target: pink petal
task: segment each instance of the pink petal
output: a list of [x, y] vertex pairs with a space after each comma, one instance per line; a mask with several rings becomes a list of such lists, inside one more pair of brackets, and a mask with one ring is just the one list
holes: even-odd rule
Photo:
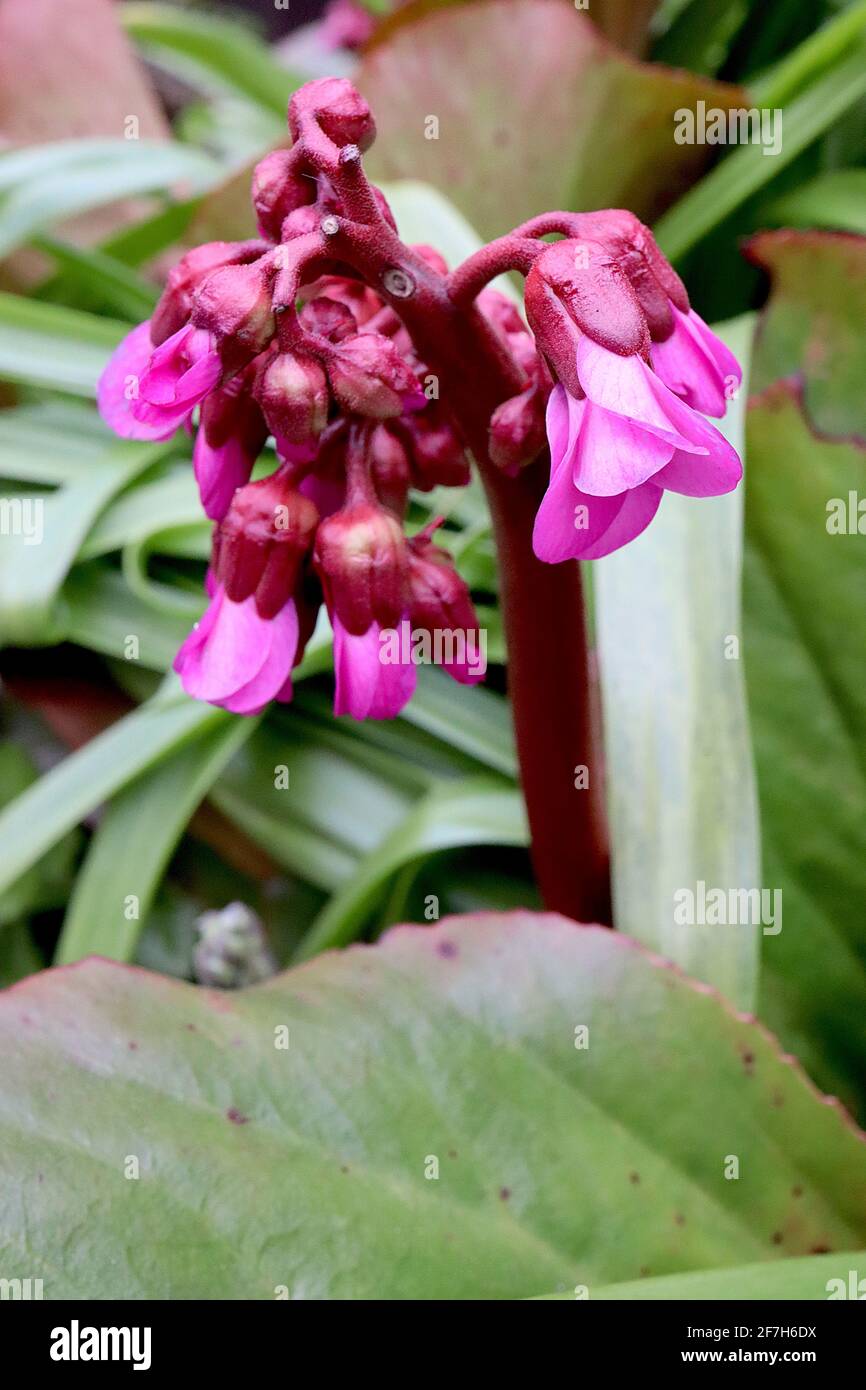
[[733, 368], [732, 379], [739, 381], [739, 368], [735, 359], [692, 310], [686, 315], [672, 305], [674, 330], [667, 340], [652, 345], [652, 359], [654, 369], [663, 382], [693, 409], [718, 417], [724, 416], [726, 409], [726, 368]]
[[598, 496], [615, 496], [640, 485], [659, 471], [675, 455], [671, 443], [646, 430], [639, 425], [598, 405], [587, 402], [576, 443], [573, 467], [573, 478], [576, 486], [583, 492]]
[[108, 426], [121, 438], [157, 440], [170, 437], [175, 427], [172, 422], [139, 420], [131, 411], [139, 400], [141, 378], [145, 373], [154, 350], [150, 335], [150, 324], [148, 320], [131, 331], [116, 348], [102, 374], [97, 385], [97, 403], [100, 414]]
[[[653, 519], [661, 502], [663, 490], [655, 484], [655, 479], [623, 494], [620, 506], [604, 533], [595, 541], [582, 550], [578, 557], [584, 560], [597, 560], [628, 544], [644, 531]], [[584, 499], [587, 505], [597, 506], [599, 499], [587, 495]], [[619, 499], [603, 499], [608, 502]]]
[[561, 383], [557, 383], [549, 396], [546, 413], [546, 429], [551, 456], [552, 468], [557, 469], [569, 452], [569, 444], [576, 436], [584, 403], [573, 400]]
[[[724, 342], [714, 333], [700, 316], [692, 308], [687, 317], [692, 332], [696, 334], [712, 357], [724, 378], [729, 380], [730, 387], [736, 389], [742, 382], [742, 369], [735, 356]], [[728, 396], [733, 393], [729, 388]]]
[[266, 655], [259, 640], [262, 635], [257, 623], [254, 605], [246, 601], [240, 604], [230, 602], [221, 586], [202, 619], [189, 635], [180, 649], [174, 663], [187, 692], [195, 698], [216, 702], [247, 684], [260, 670]]
[[600, 541], [622, 507], [625, 493], [614, 497], [596, 497], [581, 493], [575, 488], [571, 468], [552, 464], [550, 483], [536, 515], [533, 533], [533, 549], [537, 557], [544, 562], [556, 563], [573, 558], [578, 558]]
[[380, 625], [374, 622], [365, 634], [358, 636], [349, 634], [338, 619], [334, 616], [334, 665], [336, 682], [334, 709], [336, 715], [348, 714], [359, 720], [367, 718], [379, 719], [392, 718], [399, 714], [414, 692], [417, 680], [417, 669], [413, 663], [389, 664], [381, 660]]
[[246, 484], [251, 476], [253, 461], [238, 438], [231, 437], [222, 445], [215, 447], [208, 444], [205, 429], [199, 426], [193, 452], [193, 467], [203, 508], [209, 518], [218, 521], [224, 517], [236, 489]]
[[[269, 652], [257, 675], [238, 691], [220, 702], [226, 708], [236, 713], [250, 715], [259, 713], [272, 699], [291, 699], [291, 671], [298, 645], [299, 625], [295, 603], [291, 598], [273, 619], [259, 621], [266, 622], [269, 629]], [[245, 603], [253, 604], [254, 600], [250, 598]]]
[[715, 450], [707, 458], [677, 451], [669, 463], [654, 476], [652, 481], [660, 487], [690, 496], [717, 496], [732, 491], [742, 479], [743, 471], [742, 464], [733, 447], [729, 446], [726, 451]]
[[592, 402], [634, 422], [680, 449], [700, 453], [702, 445], [695, 440], [694, 420], [699, 418], [672, 393], [638, 355], [624, 356], [605, 349], [584, 334], [577, 345], [577, 369], [581, 385]]

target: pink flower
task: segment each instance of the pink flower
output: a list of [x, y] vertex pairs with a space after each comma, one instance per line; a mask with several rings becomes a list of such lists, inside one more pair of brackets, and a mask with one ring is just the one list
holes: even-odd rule
[[728, 401], [742, 380], [742, 373], [736, 358], [693, 309], [684, 312], [671, 302], [674, 327], [669, 337], [652, 343], [651, 353], [654, 370], [666, 385], [694, 409], [719, 418], [724, 416]]
[[630, 542], [648, 526], [658, 508], [664, 488], [693, 496], [712, 496], [731, 491], [742, 477], [742, 466], [734, 449], [714, 427], [678, 398], [636, 353], [628, 356], [608, 350], [583, 334], [576, 343], [575, 374], [586, 398], [577, 399], [560, 384], [555, 387], [548, 404], [547, 425], [551, 454], [551, 479], [536, 518], [533, 540], [535, 552], [543, 561], [556, 562], [570, 558], [597, 559]]
[[205, 614], [186, 639], [175, 658], [174, 669], [179, 673], [183, 687], [191, 697], [219, 705], [238, 714], [258, 714], [272, 699], [291, 700], [291, 673], [299, 638], [298, 614], [293, 599], [289, 599], [273, 619], [260, 617], [253, 594], [241, 602], [232, 602], [219, 584]]
[[391, 663], [383, 660], [383, 646], [380, 639], [381, 625], [374, 621], [362, 635], [350, 634], [336, 615], [333, 619], [334, 645], [334, 666], [336, 683], [334, 709], [336, 715], [348, 714], [358, 720], [367, 718], [384, 719], [396, 717], [411, 698], [417, 682], [417, 669], [411, 660], [404, 663]]
[[254, 465], [267, 439], [268, 430], [258, 405], [249, 393], [249, 371], [236, 377], [220, 389], [213, 391], [202, 404], [200, 421], [193, 453], [193, 466], [203, 508], [208, 517], [218, 522], [226, 514], [236, 490], [248, 483]]
[[124, 438], [157, 440], [169, 438], [179, 426], [187, 420], [193, 409], [218, 383], [222, 370], [219, 354], [213, 347], [210, 335], [187, 325], [155, 349], [151, 339], [150, 324], [147, 320], [127, 335], [114, 352], [100, 378], [97, 389], [97, 403], [103, 419], [115, 433]]

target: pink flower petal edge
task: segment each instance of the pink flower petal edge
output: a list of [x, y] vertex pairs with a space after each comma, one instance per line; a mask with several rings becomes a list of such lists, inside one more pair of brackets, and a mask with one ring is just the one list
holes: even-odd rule
[[356, 719], [387, 719], [397, 716], [414, 693], [417, 681], [417, 669], [413, 663], [391, 664], [382, 661], [381, 626], [375, 621], [363, 635], [349, 634], [336, 616], [333, 621], [335, 682], [334, 712], [337, 716], [347, 714]]

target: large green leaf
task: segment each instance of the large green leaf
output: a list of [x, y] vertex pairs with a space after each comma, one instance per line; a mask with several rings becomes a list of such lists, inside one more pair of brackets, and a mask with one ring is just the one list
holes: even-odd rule
[[517, 1298], [635, 1279], [806, 1253], [811, 1249], [860, 1250], [866, 1233], [866, 1146], [840, 1109], [824, 1103], [768, 1035], [618, 935], [553, 918], [517, 914], [446, 920], [438, 929], [398, 929], [379, 946], [328, 956], [252, 990], [221, 995], [97, 960], [37, 977], [0, 997], [0, 1126], [6, 1174], [0, 1197], [2, 1266], [44, 1279], [46, 1298]]
[[[825, 1300], [833, 1293], [844, 1298], [850, 1297], [851, 1272], [866, 1267], [865, 1251], [817, 1255], [777, 1261], [770, 1266], [763, 1262], [737, 1268], [708, 1270], [609, 1285], [592, 1290], [593, 1301], [818, 1301]], [[582, 1289], [540, 1297], [547, 1301], [575, 1300], [576, 1293], [584, 1296]], [[844, 1290], [840, 1295], [838, 1280]], [[855, 1273], [855, 1283], [859, 1280], [859, 1273]]]
[[863, 653], [866, 648], [866, 553], [863, 534], [828, 533], [828, 503], [837, 498], [847, 514], [852, 492], [856, 527], [856, 499], [866, 495], [866, 457], [861, 447], [819, 438], [809, 429], [793, 386], [781, 382], [755, 401], [749, 413], [745, 631], [746, 669], [754, 730], [762, 813], [765, 883], [782, 891], [783, 930], [764, 940], [761, 1012], [803, 1059], [820, 1083], [866, 1105], [863, 1082], [866, 1054], [866, 778], [866, 690], [863, 679]]
[[695, 179], [705, 163], [708, 148], [673, 141], [674, 112], [701, 99], [723, 108], [742, 102], [738, 89], [625, 58], [602, 37], [589, 19], [564, 0], [490, 0], [442, 9], [416, 5], [399, 16], [365, 54], [358, 80], [376, 115], [379, 137], [368, 159], [373, 173], [384, 178], [418, 177], [444, 191], [485, 237], [502, 234], [521, 220], [548, 209], [627, 206], [646, 219], [655, 216]]
[[773, 272], [773, 291], [758, 330], [752, 381], [759, 392], [749, 409], [744, 614], [746, 665], [762, 813], [765, 884], [782, 890], [783, 931], [765, 939], [760, 1009], [823, 1085], [865, 1108], [863, 1016], [866, 1009], [866, 830], [866, 704], [862, 676], [862, 654], [866, 640], [862, 601], [866, 563], [857, 505], [864, 493], [866, 420], [862, 389], [865, 239], [824, 233], [777, 232], [760, 235], [748, 245], [753, 258]]
[[[691, 891], [696, 905], [702, 889], [751, 890], [760, 886], [760, 839], [741, 655], [740, 583], [742, 552], [742, 488], [723, 498], [697, 499], [666, 493], [657, 519], [637, 541], [593, 566], [597, 628], [605, 722], [606, 770], [611, 827], [614, 916], [617, 927], [670, 957], [693, 975], [715, 985], [742, 1007], [754, 1007], [757, 986], [759, 922], [700, 925], [697, 907], [691, 921], [679, 890]], [[753, 320], [747, 317], [720, 330], [740, 360], [747, 365]], [[724, 431], [743, 454], [744, 389], [723, 421]]]
[[781, 378], [800, 378], [806, 412], [820, 434], [866, 438], [866, 394], [863, 389], [863, 327], [866, 322], [866, 237], [818, 232], [779, 231], [757, 235], [748, 244], [748, 256], [773, 275], [773, 293], [762, 321], [752, 387], [757, 393]]

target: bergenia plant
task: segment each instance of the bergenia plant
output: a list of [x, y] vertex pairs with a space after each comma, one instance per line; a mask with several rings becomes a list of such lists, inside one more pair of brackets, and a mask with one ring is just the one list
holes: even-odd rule
[[[334, 632], [335, 712], [365, 719], [396, 717], [413, 693], [417, 672], [405, 645], [384, 644], [394, 630], [475, 632], [478, 622], [467, 587], [431, 527], [409, 537], [404, 526], [409, 490], [466, 485], [473, 458], [487, 491], [497, 544], [515, 726], [538, 879], [547, 904], [583, 921], [607, 917], [606, 840], [597, 785], [575, 799], [574, 769], [593, 765], [595, 745], [579, 567], [569, 561], [600, 559], [633, 540], [651, 523], [667, 489], [699, 498], [735, 489], [743, 470], [734, 449], [704, 416], [721, 416], [741, 376], [735, 359], [690, 306], [684, 286], [638, 218], [623, 210], [542, 213], [450, 270], [434, 247], [403, 244], [384, 196], [366, 177], [361, 158], [376, 134], [370, 107], [346, 79], [309, 82], [292, 97], [287, 117], [294, 144], [269, 155], [255, 169], [252, 191], [259, 238], [197, 247], [174, 268], [152, 318], [124, 339], [101, 378], [98, 403], [108, 425], [125, 438], [164, 440], [182, 425], [196, 430], [193, 462], [203, 508], [214, 524], [208, 610], [181, 647], [175, 665], [188, 694], [246, 715], [292, 695], [292, 677], [324, 602]], [[489, 282], [509, 270], [525, 276], [525, 316]], [[270, 437], [279, 463], [269, 475], [250, 482], [254, 465]], [[478, 667], [452, 662], [448, 671], [459, 682], [479, 679]]]

